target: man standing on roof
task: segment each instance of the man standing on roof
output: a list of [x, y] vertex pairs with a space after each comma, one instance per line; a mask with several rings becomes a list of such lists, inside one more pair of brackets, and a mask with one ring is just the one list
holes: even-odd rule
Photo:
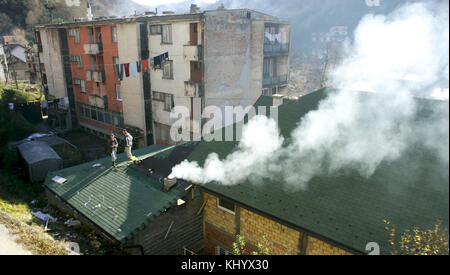
[[111, 152], [112, 164], [115, 169], [116, 165], [117, 155], [118, 142], [113, 133], [111, 133], [109, 143], [109, 147], [111, 148]]
[[126, 153], [129, 160], [134, 161], [138, 160], [132, 155], [131, 150], [133, 142], [133, 137], [128, 133], [126, 129], [122, 129], [124, 130], [122, 132], [125, 138], [125, 153]]

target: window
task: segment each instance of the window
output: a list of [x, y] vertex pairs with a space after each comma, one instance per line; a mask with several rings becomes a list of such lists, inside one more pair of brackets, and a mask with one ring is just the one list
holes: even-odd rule
[[164, 110], [169, 111], [171, 111], [174, 107], [173, 95], [169, 94], [165, 94], [164, 103]]
[[97, 120], [97, 111], [95, 109], [91, 109], [91, 119], [93, 120]]
[[84, 110], [84, 105], [83, 104], [79, 104], [78, 106], [79, 110], [79, 115], [81, 116], [85, 116], [85, 111], [84, 113], [85, 108]]
[[72, 55], [71, 57], [71, 61], [73, 62], [77, 62], [78, 68], [83, 68], [82, 56], [80, 55]]
[[232, 255], [234, 254], [230, 251], [220, 246], [217, 246], [216, 249], [216, 255]]
[[172, 60], [169, 60], [165, 61], [163, 69], [163, 78], [168, 79], [173, 79], [173, 62]]
[[104, 116], [104, 122], [108, 124], [111, 124], [111, 114], [107, 113], [105, 113]]
[[85, 81], [84, 80], [80, 80], [81, 91], [82, 93], [86, 93]]
[[218, 208], [223, 210], [232, 214], [235, 214], [235, 204], [228, 200], [222, 198], [218, 198]]
[[80, 43], [80, 30], [78, 29], [70, 29], [69, 32], [69, 36], [74, 37], [75, 39], [75, 43], [78, 44]]
[[159, 92], [153, 91], [153, 100], [156, 101], [162, 101], [163, 103], [164, 99], [164, 94]]
[[113, 57], [113, 60], [114, 72], [118, 72], [116, 70], [116, 66], [114, 65], [119, 64], [119, 57]]
[[93, 28], [89, 28], [88, 31], [88, 43], [93, 44], [94, 42], [94, 30]]
[[170, 111], [174, 108], [174, 104], [173, 95], [171, 94], [164, 93], [153, 91], [153, 101], [157, 101], [164, 102], [164, 110], [169, 111]]
[[116, 26], [112, 27], [111, 28], [111, 32], [112, 42], [114, 43], [118, 43], [117, 28]]
[[161, 25], [150, 25], [150, 33], [151, 35], [156, 34], [160, 34], [162, 33], [162, 29]]
[[74, 84], [76, 85], [80, 85], [80, 88], [82, 93], [86, 93], [85, 82], [84, 80], [76, 79], [74, 79]]
[[165, 44], [171, 44], [172, 42], [172, 25], [168, 24], [166, 25], [162, 25], [162, 36], [161, 34], [162, 39], [162, 43]]
[[122, 100], [121, 93], [121, 87], [120, 85], [116, 85], [116, 99], [118, 100]]

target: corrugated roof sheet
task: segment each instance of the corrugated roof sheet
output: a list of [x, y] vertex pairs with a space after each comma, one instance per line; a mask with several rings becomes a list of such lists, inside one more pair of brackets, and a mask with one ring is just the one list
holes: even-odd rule
[[[311, 233], [319, 237], [363, 253], [368, 242], [377, 242], [381, 247], [381, 253], [390, 254], [389, 237], [382, 220], [386, 219], [397, 226], [398, 232], [417, 226], [428, 229], [432, 228], [438, 219], [442, 219], [444, 226], [448, 228], [449, 210], [448, 164], [445, 168], [433, 154], [422, 148], [417, 147], [405, 154], [400, 160], [381, 164], [373, 176], [367, 179], [354, 172], [344, 171], [333, 175], [313, 178], [308, 184], [308, 189], [304, 191], [290, 188], [279, 181], [267, 179], [263, 182], [247, 182], [234, 186], [228, 186], [211, 183], [203, 185], [204, 189], [219, 194], [291, 226]], [[286, 138], [305, 114], [317, 108], [320, 101], [326, 97], [329, 91], [321, 90], [292, 101], [285, 101], [285, 104], [279, 107], [279, 127], [282, 135]], [[187, 158], [191, 161], [196, 161], [202, 165], [209, 154], [213, 152], [224, 158], [235, 149], [237, 142], [201, 142]], [[272, 98], [261, 97], [255, 105], [260, 106], [272, 106]], [[419, 100], [422, 106], [427, 105], [432, 108], [434, 104], [443, 104], [436, 101]], [[366, 93], [361, 93], [361, 97], [373, 95]]]
[[[125, 243], [136, 233], [152, 220], [165, 212], [169, 207], [176, 205], [177, 199], [181, 198], [184, 192], [174, 188], [167, 192], [161, 191], [163, 185], [158, 181], [122, 163], [127, 159], [124, 154], [118, 154], [119, 167], [115, 170], [111, 168], [111, 161], [109, 157], [86, 163], [49, 174], [44, 185], [73, 208], [83, 215], [116, 240]], [[166, 146], [153, 145], [142, 149], [134, 150], [133, 154], [141, 160], [168, 149]], [[58, 184], [51, 180], [55, 175], [68, 179], [64, 184]], [[100, 166], [92, 167], [98, 163]]]

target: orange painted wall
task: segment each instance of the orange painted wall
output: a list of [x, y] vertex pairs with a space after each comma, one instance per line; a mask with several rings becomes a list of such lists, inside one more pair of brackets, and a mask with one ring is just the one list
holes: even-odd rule
[[[122, 101], [116, 100], [116, 85], [120, 85], [120, 81], [118, 81], [117, 75], [114, 70], [113, 57], [118, 57], [118, 44], [112, 41], [112, 27], [115, 25], [96, 25], [92, 26], [80, 26], [80, 44], [75, 43], [75, 37], [68, 36], [69, 49], [71, 55], [81, 55], [83, 62], [83, 68], [78, 68], [78, 64], [75, 62], [71, 62], [72, 74], [73, 79], [78, 79], [85, 80], [86, 93], [81, 93], [81, 85], [74, 85], [74, 96], [76, 102], [80, 102], [85, 104], [89, 104], [89, 95], [94, 95], [102, 97], [107, 95], [108, 101], [108, 110], [119, 112], [123, 112]], [[84, 53], [84, 45], [89, 43], [88, 28], [94, 28], [94, 42], [98, 43], [98, 32], [100, 29], [102, 36], [103, 51], [100, 55], [96, 55], [97, 61], [97, 70], [104, 70], [106, 79], [105, 83], [98, 83], [86, 80], [86, 71], [91, 69], [90, 55]], [[101, 127], [106, 129], [108, 125]], [[80, 118], [78, 112], [76, 117]], [[99, 62], [102, 58], [104, 62]]]

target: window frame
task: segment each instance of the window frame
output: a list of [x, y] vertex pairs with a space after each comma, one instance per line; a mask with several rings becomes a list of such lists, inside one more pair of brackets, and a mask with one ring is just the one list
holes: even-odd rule
[[113, 56], [113, 68], [114, 72], [116, 72], [117, 74], [116, 68], [116, 64], [120, 64], [120, 61], [118, 56]]
[[[164, 94], [164, 110], [170, 112], [173, 110], [174, 106], [174, 98], [173, 94]], [[166, 100], [170, 99], [170, 101], [169, 102]], [[167, 107], [168, 106], [170, 107]]]
[[117, 26], [112, 26], [111, 29], [111, 39], [112, 43], [116, 44], [118, 43], [118, 39]]
[[[173, 44], [172, 31], [172, 24], [162, 24], [161, 27], [161, 44]], [[167, 27], [168, 34], [168, 38], [166, 35], [166, 37], [168, 41], [165, 41], [165, 37], [164, 32], [165, 34], [165, 28], [163, 27]]]
[[[162, 66], [163, 71], [162, 78], [164, 79], [168, 79], [172, 80], [174, 79], [173, 64], [173, 60], [167, 60], [163, 63], [165, 64]], [[166, 66], [169, 66], [170, 68], [169, 74], [167, 77], [166, 72]]]
[[69, 35], [70, 37], [74, 37], [74, 42], [75, 44], [79, 44], [81, 43], [80, 36], [80, 29], [78, 28], [72, 28], [74, 29], [69, 29]]
[[[217, 205], [218, 209], [220, 209], [233, 215], [237, 214], [236, 213], [236, 204], [235, 204], [229, 200], [218, 197], [217, 200]], [[220, 205], [220, 201], [222, 201], [220, 200], [225, 201], [232, 203], [234, 206], [234, 211], [231, 210], [225, 207]]]
[[[162, 35], [162, 25], [160, 24], [156, 24], [154, 25], [149, 25], [149, 34], [152, 35]], [[159, 30], [155, 32], [154, 33], [153, 28], [156, 28], [154, 27], [159, 27]]]
[[116, 93], [116, 99], [117, 101], [121, 101], [123, 100], [122, 98], [121, 85], [115, 85]]
[[[226, 248], [220, 245], [217, 245], [215, 249], [216, 255], [221, 256], [223, 255], [224, 256], [234, 255], [233, 252]], [[224, 254], [221, 254], [220, 252], [221, 250], [224, 251]]]
[[84, 68], [83, 64], [83, 60], [81, 55], [77, 55], [73, 54], [72, 56], [71, 54], [71, 60], [72, 62], [76, 62], [77, 64], [77, 68], [81, 69]]

